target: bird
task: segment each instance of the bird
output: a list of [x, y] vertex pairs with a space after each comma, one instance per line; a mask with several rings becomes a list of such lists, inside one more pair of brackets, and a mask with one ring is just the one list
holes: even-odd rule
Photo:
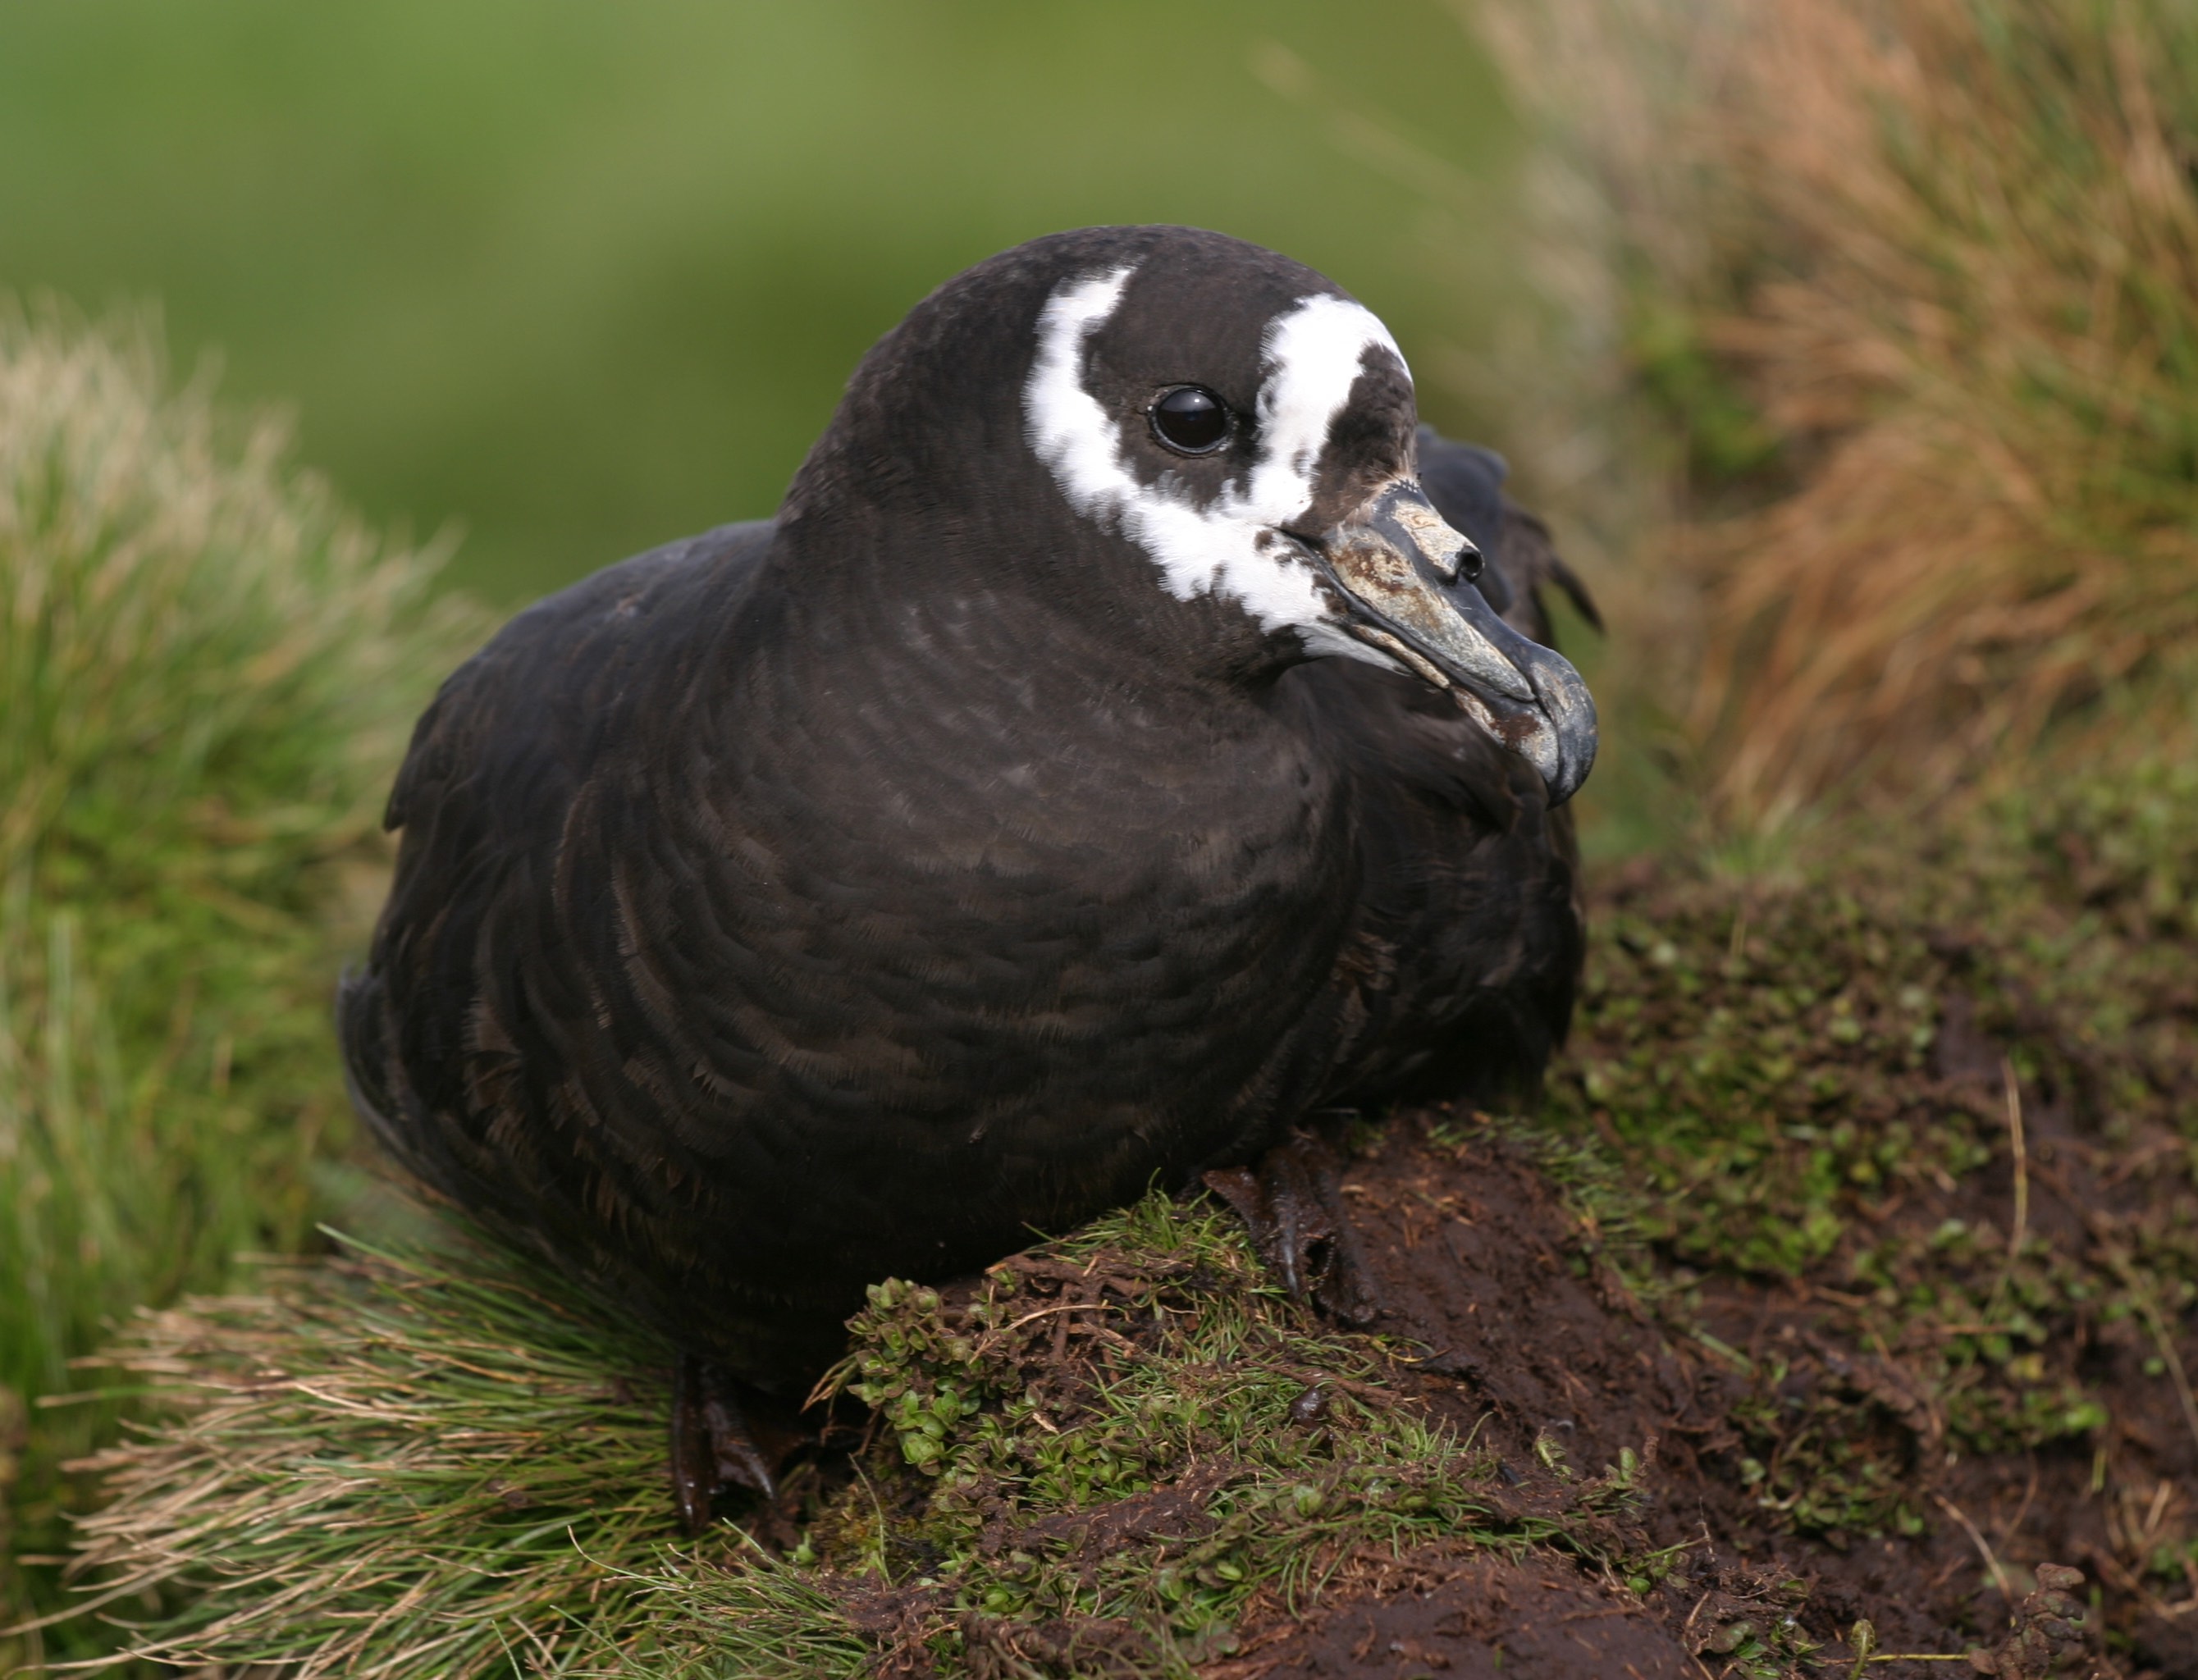
[[349, 1085], [366, 1127], [409, 1173], [499, 1238], [549, 1262], [681, 1350], [671, 1451], [679, 1514], [696, 1528], [721, 1491], [772, 1485], [742, 1415], [759, 1397], [794, 1395], [839, 1356], [868, 1283], [968, 1272], [1162, 1186], [1222, 1191], [1300, 1293], [1338, 1237], [1320, 1116], [1407, 1099], [1530, 1087], [1567, 1026], [1585, 945], [1569, 799], [1596, 754], [1594, 701], [1542, 617], [1544, 584], [1594, 608], [1536, 520], [1505, 497], [1501, 459], [1422, 427], [1406, 361], [1379, 317], [1312, 268], [1229, 235], [1127, 225], [1049, 234], [977, 264], [925, 298], [864, 358], [772, 519], [729, 525], [615, 564], [520, 613], [445, 682], [417, 724], [385, 814], [402, 838], [367, 960], [341, 981], [337, 1019]]

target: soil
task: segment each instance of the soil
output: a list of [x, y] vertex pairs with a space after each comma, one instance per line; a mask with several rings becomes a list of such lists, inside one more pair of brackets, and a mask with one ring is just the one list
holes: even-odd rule
[[[2119, 1559], [2092, 1448], [1948, 1459], [1922, 1400], [1928, 1386], [1892, 1353], [1858, 1359], [1872, 1338], [1850, 1294], [1808, 1279], [1755, 1288], [1731, 1280], [1707, 1289], [1683, 1323], [1660, 1322], [1619, 1279], [1526, 1140], [1484, 1118], [1439, 1108], [1395, 1115], [1346, 1172], [1345, 1196], [1383, 1310], [1378, 1333], [1426, 1351], [1394, 1378], [1412, 1403], [1497, 1450], [1511, 1515], [1555, 1513], [1566, 1504], [1564, 1475], [1597, 1475], [1632, 1450], [1645, 1496], [1617, 1550], [1674, 1549], [1677, 1567], [1645, 1592], [1546, 1549], [1507, 1557], [1461, 1545], [1352, 1556], [1302, 1613], [1267, 1595], [1198, 1669], [1206, 1680], [1714, 1680], [1793, 1672], [1858, 1673], [1850, 1633], [1865, 1618], [1875, 1631], [1875, 1680], [1931, 1680], [1982, 1671], [2015, 1680], [2066, 1675], [2173, 1680], [2198, 1676], [2198, 1619], [2165, 1617]], [[1749, 1387], [1737, 1367], [1686, 1333], [1689, 1323], [1757, 1359], [1783, 1351], [1786, 1391], [1869, 1398], [1904, 1439], [1925, 1523], [1907, 1537], [1795, 1533], [1747, 1483], [1732, 1412]], [[1143, 1674], [1135, 1631], [1103, 1622], [1026, 1623], [965, 1618], [966, 1666], [978, 1678]], [[2120, 1481], [2150, 1488], [2161, 1508], [2181, 1509], [2195, 1487], [2192, 1435], [2167, 1385], [2131, 1381], [2113, 1430]], [[2049, 1226], [2126, 1199], [2041, 1092], [2029, 1170], [2056, 1191], [2032, 1201], [2031, 1218]], [[1101, 1553], [1144, 1533], [1195, 1530], [1200, 1489], [1186, 1483], [1056, 1520], [1075, 1532], [1024, 1534]], [[881, 1671], [908, 1677], [935, 1672], [918, 1652], [922, 1599], [895, 1589], [851, 1608], [858, 1626], [903, 1655]], [[1928, 1232], [1949, 1218], [1982, 1218], [2010, 1193], [2006, 1174], [1990, 1171], [1887, 1216]], [[2056, 1564], [2085, 1571], [2091, 1634], [2075, 1637], [2056, 1619], [2079, 1608], [2049, 1591]], [[2137, 1369], [2143, 1346], [2097, 1326], [2081, 1357]], [[1940, 1078], [1959, 1079], [1975, 1045], [1957, 1030]], [[1063, 1388], [1082, 1382], [1071, 1340], [1055, 1353]], [[1793, 1634], [1817, 1650], [1803, 1669], [1792, 1666]], [[1765, 1648], [1781, 1625], [1789, 1631], [1784, 1657]]]
[[[1786, 1532], [1742, 1479], [1742, 1444], [1728, 1419], [1746, 1386], [1730, 1363], [1665, 1331], [1608, 1270], [1588, 1261], [1579, 1224], [1523, 1146], [1492, 1128], [1448, 1148], [1430, 1137], [1456, 1135], [1456, 1114], [1398, 1115], [1381, 1145], [1349, 1171], [1345, 1193], [1387, 1310], [1379, 1328], [1428, 1346], [1410, 1380], [1433, 1414], [1472, 1428], [1515, 1466], [1522, 1497], [1546, 1478], [1536, 1443], [1553, 1443], [1581, 1471], [1600, 1470], [1629, 1446], [1648, 1460], [1643, 1520], [1655, 1545], [1687, 1547], [1681, 1567], [1646, 1599], [1546, 1557], [1517, 1566], [1477, 1555], [1418, 1554], [1348, 1580], [1303, 1622], [1279, 1613], [1244, 1627], [1236, 1651], [1207, 1668], [1213, 1680], [1305, 1680], [1332, 1676], [1704, 1677], [1742, 1671], [1720, 1657], [1735, 1632], [1794, 1613], [1825, 1660], [1849, 1654], [1846, 1633], [1860, 1617], [1874, 1624], [1881, 1652], [1956, 1654], [1999, 1646], [2040, 1565], [2075, 1564], [2101, 1589], [2108, 1621], [2131, 1636], [2119, 1658], [2091, 1650], [2061, 1673], [2198, 1677], [2198, 1619], [2153, 1615], [2116, 1557], [2093, 1452], [2086, 1447], [1931, 1462], [1931, 1420], [1910, 1417], [1921, 1447], [1914, 1470], [1933, 1519], [1915, 1537], [1861, 1538]], [[1915, 1412], [1922, 1386], [1890, 1357], [1858, 1371], [1854, 1299], [1806, 1280], [1785, 1287], [1712, 1290], [1703, 1302], [1704, 1327], [1733, 1348], [1788, 1353], [1789, 1388], [1873, 1386], [1894, 1412]], [[2143, 1478], [2168, 1506], [2186, 1504], [2198, 1484], [2192, 1433], [2166, 1384], [2129, 1383], [2114, 1448], [2144, 1460]], [[2063, 1108], [2033, 1107], [2031, 1174], [2056, 1192], [2032, 1200], [2032, 1219], [2081, 1227], [2082, 1211], [2114, 1204]], [[1949, 1218], [2004, 1216], [2009, 1175], [1986, 1171], [1957, 1190], [1899, 1209], [1892, 1217], [1927, 1232]], [[2135, 1337], [2100, 1334], [2085, 1356], [2137, 1369], [2144, 1351]], [[1977, 1671], [1883, 1660], [1869, 1669], [1885, 1680]], [[1951, 1033], [1956, 1061], [1980, 1048]]]
[[1304, 1623], [1283, 1623], [1242, 1643], [1236, 1656], [1207, 1671], [1218, 1680], [1257, 1676], [1262, 1680], [1331, 1680], [1364, 1676], [1400, 1680], [1440, 1675], [1446, 1680], [1555, 1680], [1584, 1674], [1641, 1680], [1684, 1680], [1698, 1673], [1679, 1639], [1652, 1613], [1630, 1603], [1614, 1603], [1596, 1582], [1540, 1559], [1523, 1562], [1418, 1553], [1406, 1555], [1358, 1590], [1325, 1603]]

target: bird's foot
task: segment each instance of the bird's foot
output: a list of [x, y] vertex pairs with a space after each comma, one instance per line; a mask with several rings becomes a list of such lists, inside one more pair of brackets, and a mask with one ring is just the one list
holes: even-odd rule
[[716, 1496], [738, 1487], [770, 1500], [777, 1495], [779, 1468], [803, 1439], [799, 1430], [768, 1427], [781, 1421], [757, 1415], [775, 1410], [769, 1399], [709, 1362], [687, 1353], [679, 1360], [671, 1417], [671, 1460], [675, 1498], [682, 1525], [689, 1534], [701, 1533], [712, 1519]]
[[1379, 1310], [1368, 1266], [1341, 1197], [1342, 1157], [1332, 1143], [1316, 1133], [1300, 1129], [1271, 1148], [1253, 1167], [1208, 1171], [1203, 1181], [1242, 1218], [1259, 1251], [1295, 1300], [1311, 1299], [1339, 1322], [1359, 1327], [1372, 1323]]

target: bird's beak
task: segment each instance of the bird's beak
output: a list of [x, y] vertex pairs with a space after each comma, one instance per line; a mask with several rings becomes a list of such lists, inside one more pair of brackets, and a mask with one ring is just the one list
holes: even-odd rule
[[1438, 688], [1445, 689], [1498, 742], [1525, 757], [1543, 776], [1553, 804], [1563, 803], [1584, 782], [1596, 756], [1598, 729], [1594, 703], [1582, 678], [1567, 660], [1505, 625], [1474, 584], [1482, 563], [1476, 546], [1444, 520], [1416, 483], [1401, 478], [1385, 484], [1342, 521], [1308, 544], [1350, 608], [1347, 631]]

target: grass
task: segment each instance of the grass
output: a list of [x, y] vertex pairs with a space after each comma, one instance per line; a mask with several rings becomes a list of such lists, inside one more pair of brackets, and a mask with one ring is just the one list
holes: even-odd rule
[[57, 313], [32, 317], [0, 304], [0, 1617], [40, 1598], [13, 1559], [61, 1549], [61, 1514], [76, 1497], [55, 1463], [95, 1439], [101, 1420], [38, 1410], [131, 1306], [219, 1284], [236, 1251], [310, 1242], [349, 1123], [326, 1022], [338, 951], [357, 932], [381, 863], [378, 799], [413, 710], [474, 629], [463, 608], [425, 599], [439, 556], [384, 546], [346, 514], [323, 485], [288, 465], [280, 429], [219, 413], [202, 387], [165, 391], [157, 344], [140, 328], [95, 328]]
[[1274, 1288], [1226, 1212], [1155, 1196], [948, 1294], [888, 1280], [853, 1322], [850, 1360], [827, 1381], [877, 1410], [851, 1474], [802, 1484], [800, 1538], [777, 1555], [727, 1524], [690, 1543], [674, 1538], [665, 1454], [667, 1352], [614, 1328], [561, 1284], [453, 1231], [410, 1253], [349, 1247], [336, 1262], [271, 1268], [259, 1293], [142, 1315], [113, 1362], [179, 1405], [174, 1421], [98, 1456], [112, 1503], [86, 1520], [79, 1569], [99, 1584], [96, 1604], [131, 1607], [137, 1654], [172, 1665], [289, 1663], [297, 1675], [857, 1674], [897, 1652], [960, 1669], [978, 1660], [1108, 1660], [1135, 1672], [1176, 1676], [1230, 1647], [1234, 1625], [1259, 1600], [1302, 1602], [1354, 1557], [1433, 1540], [1506, 1552], [1555, 1544], [1649, 1579], [1657, 1560], [1628, 1554], [1633, 1457], [1594, 1478], [1564, 1474], [1531, 1512], [1509, 1497], [1493, 1455], [1426, 1422], [1382, 1382], [1388, 1349], [1326, 1330]]
[[[1779, 828], [1829, 795], [1923, 796], [2020, 772], [2029, 745], [2050, 739], [2080, 754], [2132, 727], [2132, 708], [2189, 741], [2195, 677], [2186, 651], [2198, 617], [2198, 21], [2177, 0], [1929, 0], [1889, 13], [1857, 0], [1707, 8], [1673, 0], [1569, 0], [1552, 7], [1497, 9], [1493, 35], [1573, 183], [1549, 201], [1570, 214], [1567, 334], [1590, 352], [1568, 423], [1597, 436], [1613, 361], [1626, 370], [1625, 453], [1660, 483], [1666, 521], [1644, 536], [1630, 588], [1672, 622], [1639, 687], [1684, 719], [1693, 791], [1740, 828]], [[1604, 258], [1583, 276], [1579, 241]]]
[[391, 1253], [351, 1246], [334, 1262], [270, 1264], [252, 1296], [197, 1300], [142, 1317], [120, 1363], [148, 1389], [186, 1398], [185, 1422], [150, 1445], [123, 1444], [96, 1457], [113, 1502], [84, 1521], [84, 1562], [109, 1578], [102, 1596], [157, 1604], [153, 1586], [199, 1589], [142, 1648], [166, 1661], [303, 1662], [307, 1674], [369, 1673], [401, 1649], [410, 1673], [455, 1675], [496, 1671], [514, 1651], [550, 1659], [627, 1642], [637, 1619], [619, 1571], [655, 1561], [666, 1540], [664, 1350], [634, 1340], [500, 1255], [455, 1239], [437, 1250]]

